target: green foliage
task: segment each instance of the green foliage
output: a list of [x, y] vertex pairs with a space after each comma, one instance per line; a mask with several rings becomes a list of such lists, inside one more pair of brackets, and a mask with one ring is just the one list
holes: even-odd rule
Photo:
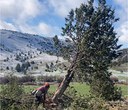
[[73, 99], [76, 97], [77, 93], [78, 92], [74, 89], [75, 88], [71, 86], [70, 88], [69, 86], [63, 95], [60, 102], [62, 102], [58, 104], [61, 104], [62, 108], [66, 108], [70, 107], [73, 102]]
[[60, 42], [57, 35], [56, 34], [53, 38], [54, 43], [55, 47], [57, 47], [61, 44], [59, 44]]
[[85, 96], [87, 97], [83, 96], [78, 96], [74, 101], [72, 104], [71, 108], [74, 110], [79, 110], [77, 109], [82, 110], [110, 110], [107, 108], [109, 107], [105, 105], [105, 101], [101, 98], [96, 97], [92, 96]]
[[95, 97], [91, 95], [87, 96], [77, 94], [77, 92], [74, 87], [69, 87], [65, 92], [64, 96], [63, 94], [61, 101], [60, 99], [61, 104], [60, 102], [62, 108], [66, 108], [70, 110], [108, 110], [108, 106], [105, 105], [106, 102], [101, 98]]
[[73, 61], [75, 65], [75, 69], [72, 71], [74, 71], [76, 75], [75, 76], [77, 80], [85, 81], [89, 83], [91, 88], [91, 93], [96, 95], [98, 97], [102, 97], [103, 99], [110, 100], [117, 100], [121, 98], [121, 92], [116, 89], [115, 88], [113, 83], [110, 78], [111, 75], [112, 74], [108, 72], [108, 67], [110, 66], [113, 59], [117, 58], [118, 55], [117, 51], [121, 46], [122, 45], [117, 45], [118, 39], [114, 30], [114, 23], [118, 21], [118, 18], [115, 18], [114, 11], [112, 8], [107, 5], [106, 4], [106, 0], [100, 1], [102, 0], [98, 0], [98, 6], [94, 7], [94, 0], [90, 0], [89, 2], [88, 0], [88, 4], [81, 4], [81, 6], [80, 7], [70, 11], [68, 17], [64, 20], [66, 20], [65, 27], [62, 28], [63, 32], [64, 33], [62, 34], [67, 36], [71, 39], [74, 46], [74, 52], [77, 57], [75, 58], [77, 58], [75, 62]]
[[45, 71], [48, 72], [52, 72], [56, 71], [58, 67], [57, 66], [57, 65], [52, 62], [50, 64], [46, 63], [46, 67]]
[[35, 110], [34, 98], [31, 96], [25, 94], [23, 86], [18, 84], [17, 78], [13, 76], [10, 76], [9, 79], [9, 83], [5, 85], [4, 84], [1, 88], [0, 95], [0, 109], [3, 110]]
[[22, 63], [21, 67], [21, 71], [25, 73], [23, 74], [26, 74], [27, 69], [31, 66], [29, 62], [28, 61], [24, 63]]
[[54, 76], [50, 75], [52, 76], [38, 76], [37, 79], [39, 82], [56, 82], [60, 83], [61, 82], [63, 78], [60, 76]]
[[94, 94], [98, 97], [99, 96], [106, 100], [117, 100], [121, 99], [121, 97], [122, 93], [120, 88], [115, 87], [113, 81], [108, 77], [107, 79], [105, 75], [107, 74], [104, 73], [103, 75], [103, 71], [99, 76], [97, 76], [98, 74], [93, 75], [93, 79], [91, 79], [96, 81], [92, 81], [90, 85], [91, 86], [90, 90], [92, 94]]
[[19, 63], [18, 63], [15, 68], [17, 72], [21, 72], [21, 67]]
[[23, 92], [23, 87], [20, 85], [18, 85], [15, 77], [13, 77], [9, 79], [9, 83], [6, 85], [2, 86], [1, 96], [2, 95], [6, 97], [15, 98], [13, 99], [21, 98], [21, 96]]
[[23, 84], [21, 83], [31, 82], [35, 82], [36, 80], [37, 79], [33, 76], [28, 75], [24, 76], [23, 76], [19, 78], [18, 79], [18, 83]]
[[[70, 54], [72, 53], [74, 46], [73, 44], [72, 46], [72, 44], [68, 38], [65, 40], [65, 44], [62, 44], [64, 43], [59, 40], [57, 35], [56, 34], [53, 38], [55, 48], [56, 46], [57, 52], [57, 57], [60, 56], [61, 56], [65, 59], [70, 61]], [[58, 58], [57, 61], [58, 63]]]
[[26, 73], [27, 69], [31, 66], [29, 62], [28, 61], [21, 64], [23, 65], [21, 65], [18, 63], [15, 68], [17, 72], [22, 72]]
[[61, 44], [59, 40], [57, 35], [56, 34], [53, 38], [55, 49], [56, 47], [56, 53], [57, 59], [56, 63], [58, 63], [59, 59], [60, 52]]
[[20, 85], [18, 85], [16, 77], [11, 76], [9, 80], [9, 83], [6, 85], [4, 85], [0, 88], [2, 89], [0, 93], [1, 98], [2, 96], [1, 100], [3, 100], [1, 103], [1, 109], [4, 110], [17, 110], [19, 109], [15, 109], [13, 108], [17, 108], [13, 106], [17, 103], [14, 102], [17, 101], [17, 102], [21, 99], [22, 95], [24, 92], [23, 87]]

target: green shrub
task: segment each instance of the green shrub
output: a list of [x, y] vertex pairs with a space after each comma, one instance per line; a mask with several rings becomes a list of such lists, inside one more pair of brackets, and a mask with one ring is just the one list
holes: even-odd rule
[[66, 108], [70, 110], [109, 110], [107, 105], [106, 104], [105, 100], [101, 99], [103, 98], [93, 96], [91, 95], [87, 96], [81, 95], [78, 94], [76, 90], [72, 87], [70, 87], [65, 91], [65, 95], [63, 95], [59, 102], [61, 102], [60, 105], [61, 105], [61, 109], [64, 108]]
[[31, 82], [35, 82], [36, 80], [37, 79], [33, 76], [28, 75], [18, 78], [19, 79], [18, 82], [20, 83]]
[[6, 110], [11, 110], [13, 105], [14, 105], [14, 103], [19, 101], [20, 98], [21, 100], [22, 95], [24, 92], [23, 87], [20, 85], [18, 85], [16, 77], [11, 76], [9, 77], [9, 81], [6, 85], [2, 85], [1, 89], [2, 89], [0, 93], [1, 99], [2, 100], [1, 105], [1, 109], [3, 110], [8, 109]]
[[2, 85], [0, 95], [0, 109], [3, 110], [34, 110], [36, 109], [32, 109], [35, 107], [33, 101], [32, 96], [28, 97], [26, 97], [26, 95], [24, 91], [23, 86], [18, 84], [18, 79], [16, 77], [12, 76], [9, 77], [9, 81], [6, 85]]

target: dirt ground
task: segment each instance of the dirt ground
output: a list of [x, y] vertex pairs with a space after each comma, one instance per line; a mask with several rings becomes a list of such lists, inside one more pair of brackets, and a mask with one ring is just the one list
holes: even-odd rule
[[110, 107], [110, 110], [128, 110], [128, 96], [126, 97], [121, 101], [110, 102], [110, 105], [109, 103]]

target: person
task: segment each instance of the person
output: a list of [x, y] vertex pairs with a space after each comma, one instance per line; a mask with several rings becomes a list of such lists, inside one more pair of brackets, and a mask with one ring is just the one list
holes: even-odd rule
[[46, 82], [44, 85], [38, 88], [32, 92], [32, 95], [35, 95], [36, 99], [35, 101], [39, 107], [40, 102], [41, 104], [42, 102], [44, 107], [45, 107], [45, 103], [46, 97], [47, 92], [50, 87], [50, 84]]

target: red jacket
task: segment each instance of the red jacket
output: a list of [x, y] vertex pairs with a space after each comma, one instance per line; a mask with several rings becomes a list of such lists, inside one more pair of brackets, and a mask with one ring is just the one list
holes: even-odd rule
[[43, 93], [47, 93], [48, 89], [44, 86], [42, 86], [40, 87], [35, 90], [40, 91]]

